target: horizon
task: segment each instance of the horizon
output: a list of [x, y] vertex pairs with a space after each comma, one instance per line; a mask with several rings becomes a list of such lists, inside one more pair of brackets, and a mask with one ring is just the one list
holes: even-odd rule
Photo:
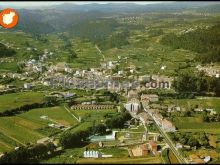
[[34, 2], [30, 2], [20, 1], [14, 2], [8, 1], [2, 2], [1, 0], [0, 5], [0, 6], [4, 6], [23, 7], [45, 7], [49, 6], [58, 5], [66, 4], [66, 3], [78, 5], [93, 4], [107, 4], [111, 3], [120, 4], [125, 3], [123, 4], [133, 3], [139, 5], [155, 4], [162, 3], [167, 3], [174, 2], [176, 1], [165, 1], [167, 2], [161, 1], [128, 1], [95, 1], [70, 1], [58, 1], [54, 2], [48, 1], [40, 2], [42, 1]]

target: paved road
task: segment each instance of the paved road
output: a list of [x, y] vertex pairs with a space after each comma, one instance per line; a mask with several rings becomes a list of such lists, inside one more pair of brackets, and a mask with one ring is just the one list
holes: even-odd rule
[[159, 125], [159, 124], [155, 118], [153, 117], [151, 113], [149, 113], [144, 107], [144, 109], [153, 119], [157, 127], [161, 134], [165, 139], [170, 148], [174, 154], [177, 158], [180, 163], [183, 164], [188, 164], [190, 163], [186, 160], [187, 159], [183, 157], [176, 148], [174, 144], [170, 138], [166, 133]]

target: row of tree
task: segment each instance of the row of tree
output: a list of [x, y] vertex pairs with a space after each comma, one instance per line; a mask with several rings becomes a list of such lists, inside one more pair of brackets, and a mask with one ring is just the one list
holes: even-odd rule
[[202, 146], [207, 147], [211, 146], [209, 144], [209, 142], [208, 135], [202, 132], [198, 133], [199, 132], [194, 133], [184, 132], [185, 133], [178, 132], [176, 133], [170, 133], [171, 138], [175, 141], [177, 141], [184, 145], [188, 145], [192, 147], [196, 147], [198, 148]]
[[50, 142], [51, 143], [43, 144], [38, 144], [31, 146], [25, 146], [19, 147], [19, 149], [14, 150], [10, 152], [4, 154], [0, 159], [0, 164], [15, 164], [20, 163], [18, 164], [27, 163], [39, 163], [39, 160], [45, 158], [49, 157], [51, 154], [52, 156], [56, 148], [54, 144]]
[[0, 117], [5, 116], [11, 116], [24, 112], [26, 112], [32, 109], [45, 107], [49, 107], [54, 106], [58, 104], [58, 99], [57, 101], [56, 97], [47, 97], [45, 96], [43, 101], [41, 102], [43, 103], [38, 103], [28, 104], [22, 105], [22, 106], [11, 109], [10, 109], [0, 112]]
[[200, 73], [196, 73], [190, 70], [185, 71], [187, 72], [183, 72], [179, 73], [178, 77], [174, 80], [174, 88], [180, 93], [192, 93], [203, 94], [209, 92], [213, 92], [217, 95], [215, 96], [220, 96], [220, 80], [219, 78], [206, 76], [205, 73], [201, 72]]

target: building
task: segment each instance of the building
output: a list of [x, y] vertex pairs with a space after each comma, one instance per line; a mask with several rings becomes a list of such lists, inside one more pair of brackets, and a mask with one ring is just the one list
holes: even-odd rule
[[144, 123], [146, 124], [150, 124], [152, 122], [150, 117], [149, 116], [146, 112], [142, 112], [138, 114], [139, 119]]
[[127, 109], [129, 112], [137, 114], [141, 108], [139, 103], [129, 103], [125, 104], [126, 111]]
[[85, 159], [86, 158], [101, 158], [102, 156], [102, 154], [100, 152], [96, 151], [84, 151], [83, 155]]
[[70, 98], [76, 95], [74, 94], [76, 93], [72, 93], [68, 92], [67, 93], [63, 93], [63, 95], [65, 99]]
[[138, 94], [137, 91], [133, 90], [129, 90], [131, 91], [128, 91], [128, 98], [129, 100], [133, 98], [138, 98]]
[[146, 144], [142, 144], [144, 145], [140, 145], [133, 147], [130, 151], [132, 152], [129, 152], [131, 157], [135, 157], [146, 156], [148, 155], [148, 148]]
[[163, 119], [161, 122], [161, 126], [164, 131], [169, 132], [175, 132], [176, 130], [175, 126], [169, 121], [167, 119]]
[[25, 89], [31, 89], [32, 88], [32, 84], [28, 83], [25, 83], [24, 86]]
[[157, 149], [157, 143], [155, 141], [151, 140], [150, 142], [149, 140], [149, 148], [155, 156], [156, 155], [158, 154]]
[[155, 94], [142, 94], [141, 97], [141, 101], [154, 102], [160, 101], [159, 100], [159, 96]]

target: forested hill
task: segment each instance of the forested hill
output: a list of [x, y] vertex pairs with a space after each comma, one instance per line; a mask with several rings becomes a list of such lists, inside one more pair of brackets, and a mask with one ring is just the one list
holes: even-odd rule
[[204, 63], [217, 62], [215, 61], [220, 62], [220, 24], [219, 24], [207, 29], [198, 28], [200, 29], [193, 30], [189, 32], [186, 32], [179, 36], [173, 33], [167, 35], [162, 38], [161, 43], [165, 45], [168, 45], [175, 49], [179, 49], [180, 48], [197, 52], [198, 54], [197, 59]]
[[16, 52], [12, 49], [11, 48], [7, 48], [4, 44], [0, 43], [0, 58], [3, 57], [9, 57], [15, 55]]

